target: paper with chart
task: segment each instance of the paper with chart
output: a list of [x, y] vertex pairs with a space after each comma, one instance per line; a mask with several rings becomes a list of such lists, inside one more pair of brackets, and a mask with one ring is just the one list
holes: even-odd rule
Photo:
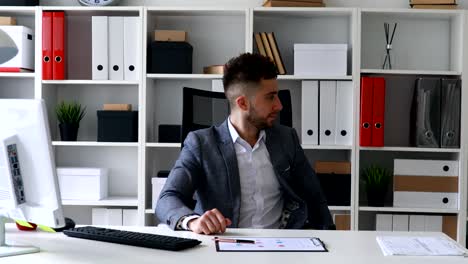
[[427, 236], [378, 236], [376, 239], [384, 255], [387, 256], [391, 255], [408, 256], [462, 256], [467, 254], [467, 251], [457, 244], [456, 242], [445, 237]]
[[239, 251], [258, 252], [269, 251], [298, 252], [328, 252], [323, 242], [319, 238], [309, 237], [293, 237], [295, 238], [271, 237], [266, 238], [264, 237], [246, 237], [230, 238], [228, 239], [241, 239], [254, 240], [256, 244], [238, 243], [220, 242], [216, 241], [216, 247], [217, 251]]

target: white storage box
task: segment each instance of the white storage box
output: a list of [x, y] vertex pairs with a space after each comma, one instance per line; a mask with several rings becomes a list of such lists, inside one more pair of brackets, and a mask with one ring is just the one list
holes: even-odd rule
[[34, 32], [32, 29], [22, 26], [0, 26], [0, 68], [19, 68], [23, 69], [34, 70]]
[[81, 200], [98, 200], [108, 197], [108, 170], [104, 168], [57, 168], [57, 172], [59, 181], [61, 195], [62, 199]]
[[152, 180], [152, 209], [154, 210], [160, 194], [164, 186], [167, 179], [168, 178], [153, 177]]
[[331, 76], [343, 76], [347, 75], [347, 44], [294, 44], [294, 75], [308, 75]]

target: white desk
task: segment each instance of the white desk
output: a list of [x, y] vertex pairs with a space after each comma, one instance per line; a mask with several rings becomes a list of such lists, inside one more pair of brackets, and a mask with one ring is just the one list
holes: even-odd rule
[[[241, 264], [256, 263], [280, 264], [325, 263], [358, 263], [362, 264], [371, 263], [383, 264], [390, 263], [419, 263], [430, 264], [468, 263], [468, 258], [458, 257], [384, 257], [375, 239], [377, 234], [389, 234], [384, 232], [360, 231], [326, 231], [304, 230], [271, 230], [231, 229], [226, 232], [227, 236], [301, 237], [308, 236], [316, 236], [321, 238], [326, 244], [330, 252], [325, 253], [261, 252], [216, 252], [212, 236], [197, 235], [190, 232], [174, 232], [165, 227], [128, 227], [122, 228], [127, 230], [170, 235], [174, 235], [202, 240], [202, 244], [194, 248], [178, 252], [165, 251], [87, 240], [67, 237], [61, 233], [29, 232], [19, 231], [12, 225], [7, 225], [7, 241], [13, 239], [15, 241], [40, 247], [42, 252], [38, 253], [4, 258], [0, 259], [0, 263], [5, 264], [29, 263], [33, 264], [52, 263], [107, 263], [111, 264], [128, 263], [132, 264], [143, 263], [157, 264], [161, 263], [188, 264], [192, 263]], [[392, 234], [409, 235], [406, 231]], [[421, 235], [425, 233], [410, 233]]]

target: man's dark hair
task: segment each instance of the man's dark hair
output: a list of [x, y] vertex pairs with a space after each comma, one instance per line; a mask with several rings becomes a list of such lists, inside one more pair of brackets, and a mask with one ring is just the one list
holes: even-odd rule
[[262, 79], [272, 79], [276, 78], [278, 73], [275, 64], [267, 57], [257, 54], [245, 53], [231, 59], [226, 64], [224, 68], [223, 84], [225, 94], [231, 105], [231, 108], [235, 106], [235, 100], [240, 94], [244, 94], [251, 91], [252, 87], [258, 87], [258, 86]]

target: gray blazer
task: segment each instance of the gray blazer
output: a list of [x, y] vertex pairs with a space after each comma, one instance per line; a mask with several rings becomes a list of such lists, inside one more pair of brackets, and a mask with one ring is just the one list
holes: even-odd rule
[[[166, 183], [160, 195], [155, 211], [156, 215], [162, 223], [167, 223], [173, 230], [181, 217], [193, 214], [202, 215], [205, 211], [216, 208], [226, 217], [232, 219], [232, 227], [238, 227], [241, 198], [240, 181], [236, 155], [232, 138], [229, 132], [227, 120], [219, 126], [200, 130], [189, 133], [185, 141], [179, 157], [170, 173]], [[281, 227], [296, 229], [302, 228], [333, 229], [334, 225], [318, 179], [304, 154], [295, 130], [286, 126], [275, 125], [274, 127], [266, 129], [266, 144], [275, 172], [284, 194], [284, 204]], [[196, 201], [192, 200], [195, 194]]]

